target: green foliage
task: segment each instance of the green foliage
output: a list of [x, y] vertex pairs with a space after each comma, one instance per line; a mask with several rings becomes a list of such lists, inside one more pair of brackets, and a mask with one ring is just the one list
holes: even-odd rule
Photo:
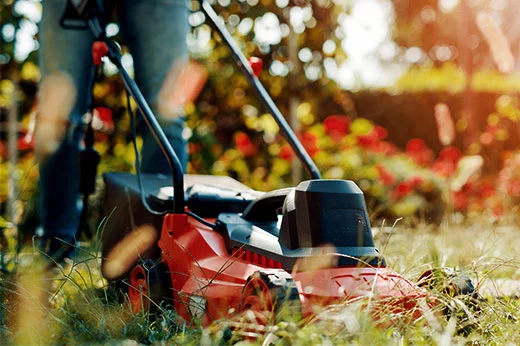
[[[445, 63], [438, 67], [429, 65], [414, 66], [401, 76], [396, 85], [388, 89], [395, 92], [431, 92], [459, 94], [463, 92], [467, 86], [468, 82], [467, 77], [463, 69], [452, 63]], [[515, 93], [520, 87], [520, 73], [506, 75], [490, 69], [482, 69], [474, 72], [469, 83], [473, 92], [483, 92], [499, 94], [504, 94]]]
[[[206, 328], [185, 324], [170, 306], [163, 306], [163, 314], [158, 316], [132, 315], [126, 301], [117, 297], [112, 289], [100, 278], [99, 265], [94, 249], [82, 247], [82, 257], [75, 265], [68, 264], [62, 269], [43, 277], [30, 253], [24, 252], [16, 275], [0, 276], [0, 335], [5, 343], [27, 340], [44, 344], [125, 344], [142, 343], [146, 344], [189, 345], [239, 344], [312, 345], [324, 344], [343, 345], [391, 345], [397, 343], [425, 345], [454, 343], [503, 344], [509, 342], [519, 342], [517, 330], [520, 307], [518, 298], [503, 295], [498, 288], [501, 279], [513, 283], [519, 265], [516, 255], [516, 233], [513, 227], [489, 227], [485, 219], [481, 218], [473, 223], [433, 229], [425, 224], [409, 229], [398, 226], [389, 233], [383, 227], [375, 236], [376, 245], [382, 249], [390, 267], [402, 273], [413, 282], [422, 271], [447, 266], [454, 266], [468, 273], [486, 299], [478, 302], [478, 310], [474, 310], [464, 297], [451, 295], [442, 288], [432, 290], [431, 295], [441, 304], [422, 319], [412, 321], [407, 314], [393, 314], [382, 309], [375, 316], [365, 308], [371, 298], [360, 299], [357, 303], [332, 305], [299, 323], [281, 321], [263, 326], [232, 319], [219, 320]], [[20, 329], [32, 316], [38, 316], [37, 323], [25, 325], [26, 329]], [[40, 294], [30, 293], [32, 285], [39, 282]], [[27, 330], [32, 339], [22, 338]], [[446, 306], [452, 310], [445, 317]]]
[[[400, 120], [409, 115], [401, 106], [397, 98], [423, 101], [424, 93], [451, 94], [458, 99], [469, 83], [464, 69], [452, 62], [438, 66], [426, 63], [412, 68], [400, 78], [395, 87], [380, 93], [377, 108], [366, 111], [363, 98], [341, 89], [325, 72], [325, 59], [333, 59], [338, 64], [348, 60], [341, 47], [344, 34], [342, 24], [355, 4], [320, 1], [289, 4], [265, 0], [260, 2], [220, 2], [214, 4], [238, 44], [248, 56], [258, 55], [263, 59], [265, 68], [260, 77], [284, 114], [288, 115], [293, 101], [300, 100], [294, 114], [300, 127], [298, 134], [326, 178], [354, 179], [366, 194], [369, 207], [375, 216], [394, 218], [414, 215], [437, 221], [445, 210], [447, 177], [439, 177], [425, 166], [419, 167], [402, 152], [381, 152], [381, 147], [392, 147], [384, 138], [379, 140], [379, 149], [365, 144], [371, 128], [382, 120], [390, 138], [403, 148], [412, 137], [410, 129], [402, 126]], [[191, 131], [189, 173], [230, 175], [256, 189], [269, 190], [295, 184], [292, 180], [293, 161], [290, 150], [280, 136], [276, 124], [264, 111], [250, 90], [246, 82], [233, 65], [228, 51], [207, 24], [201, 24], [197, 2], [192, 2], [194, 30], [188, 41], [192, 55], [201, 61], [209, 71], [209, 81], [196, 103], [187, 105], [188, 127]], [[99, 171], [119, 170], [132, 171], [135, 161], [130, 140], [131, 134], [124, 92], [117, 76], [110, 75], [104, 78], [94, 89], [95, 105], [110, 108], [114, 122], [108, 132], [98, 131], [96, 147], [103, 157]], [[20, 61], [14, 59], [14, 46], [5, 45], [3, 54], [10, 58], [2, 70], [14, 72], [19, 83], [2, 79], [0, 105], [4, 116], [14, 103], [7, 96], [16, 86], [21, 122], [20, 145], [29, 126], [31, 110], [34, 106], [36, 85], [40, 77], [34, 61], [37, 51]], [[498, 96], [496, 111], [491, 115], [483, 138], [489, 142], [490, 135], [494, 140], [493, 145], [476, 143], [468, 148], [471, 153], [500, 151], [518, 117], [517, 99], [508, 96], [509, 101]], [[475, 91], [510, 92], [518, 84], [515, 76], [503, 76], [488, 70], [474, 71], [470, 84]], [[21, 159], [16, 172], [23, 201], [27, 201], [35, 189], [35, 174], [30, 147], [21, 147]], [[322, 123], [332, 115], [345, 115], [354, 121], [341, 140], [329, 135]], [[38, 16], [26, 16], [14, 2], [4, 4], [4, 26], [12, 22], [16, 31], [27, 21], [38, 21]], [[432, 108], [420, 110], [430, 116], [424, 129], [417, 133], [418, 137], [429, 136], [428, 144], [439, 150], [437, 140], [430, 130]], [[396, 190], [406, 188], [407, 181], [420, 176], [423, 182], [414, 185], [414, 191], [396, 199]], [[271, 38], [255, 30], [266, 20], [277, 22]], [[455, 104], [453, 111], [459, 133], [463, 135], [468, 125], [458, 113], [463, 110]], [[397, 24], [412, 24], [405, 17], [401, 3], [396, 3]], [[9, 170], [3, 152], [0, 164], [0, 176], [6, 181]], [[406, 10], [420, 13], [430, 3], [424, 2]], [[0, 186], [0, 202], [5, 202], [8, 193], [6, 184]], [[301, 22], [289, 24], [292, 12], [303, 14]], [[386, 171], [395, 176], [392, 183], [382, 183]], [[453, 14], [448, 12], [442, 18], [453, 21]], [[405, 120], [416, 123], [416, 109], [412, 106], [414, 118]], [[376, 115], [381, 112], [388, 115], [378, 120]], [[307, 73], [313, 69], [320, 72], [315, 75]], [[367, 133], [359, 132], [359, 127], [366, 129]], [[376, 120], [370, 122], [359, 115]], [[39, 4], [32, 5], [38, 11]]]
[[188, 338], [193, 342], [197, 340], [199, 332], [188, 328], [171, 307], [163, 306], [161, 315], [132, 314], [129, 304], [120, 293], [102, 279], [99, 270], [99, 263], [92, 249], [81, 249], [83, 260], [47, 271], [43, 269], [45, 261], [29, 252], [25, 252], [13, 274], [0, 276], [0, 333], [2, 340], [20, 343], [41, 343], [66, 344], [105, 343], [114, 344], [134, 340], [141, 343], [150, 344], [166, 340], [178, 341]]

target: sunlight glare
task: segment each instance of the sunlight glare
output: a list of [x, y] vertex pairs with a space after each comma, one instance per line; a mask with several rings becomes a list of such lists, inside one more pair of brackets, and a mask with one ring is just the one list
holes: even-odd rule
[[459, 0], [439, 0], [439, 8], [441, 11], [446, 13], [451, 11], [454, 10], [459, 3]]
[[266, 44], [275, 45], [280, 43], [282, 37], [280, 29], [280, 23], [278, 17], [274, 13], [268, 12], [263, 15], [255, 20], [255, 25], [254, 29], [255, 35], [255, 40], [261, 44]]

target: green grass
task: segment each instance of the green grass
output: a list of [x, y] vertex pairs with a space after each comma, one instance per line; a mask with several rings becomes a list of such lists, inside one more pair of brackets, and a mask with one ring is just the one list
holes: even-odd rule
[[390, 231], [386, 228], [376, 233], [375, 240], [378, 247], [383, 251], [389, 266], [413, 282], [428, 268], [454, 267], [468, 274], [486, 298], [480, 302], [478, 313], [473, 313], [467, 301], [458, 297], [451, 297], [441, 291], [431, 293], [441, 302], [437, 310], [450, 306], [448, 319], [440, 312], [428, 314], [418, 321], [412, 321], [405, 315], [379, 313], [375, 321], [367, 310], [362, 308], [367, 303], [362, 301], [356, 304], [331, 306], [310, 320], [299, 322], [280, 322], [264, 327], [248, 322], [246, 318], [219, 321], [204, 329], [196, 324], [188, 325], [179, 319], [171, 307], [162, 306], [163, 313], [157, 316], [133, 315], [126, 301], [107, 288], [99, 273], [99, 260], [90, 248], [82, 256], [83, 260], [53, 273], [43, 274], [32, 255], [24, 255], [17, 268], [17, 273], [0, 277], [0, 343], [25, 344], [29, 343], [50, 344], [161, 344], [212, 345], [216, 344], [303, 345], [445, 345], [450, 344], [491, 345], [520, 344], [519, 321], [520, 301], [514, 288], [515, 280], [520, 280], [520, 261], [517, 247], [518, 227], [494, 224], [481, 217], [470, 224], [437, 227], [422, 225], [412, 228], [398, 225]]

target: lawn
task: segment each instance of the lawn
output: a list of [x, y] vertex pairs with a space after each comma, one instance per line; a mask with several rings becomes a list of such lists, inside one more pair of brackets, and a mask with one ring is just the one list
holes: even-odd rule
[[143, 344], [230, 344], [331, 345], [344, 344], [363, 345], [448, 344], [494, 345], [517, 344], [520, 340], [518, 329], [520, 284], [520, 261], [517, 255], [516, 240], [519, 228], [490, 222], [484, 215], [470, 223], [433, 226], [423, 224], [413, 227], [398, 224], [394, 227], [374, 227], [376, 245], [386, 257], [389, 266], [413, 282], [427, 269], [443, 267], [455, 268], [469, 275], [482, 296], [476, 309], [463, 296], [453, 297], [434, 289], [430, 293], [442, 302], [436, 311], [450, 306], [451, 313], [433, 312], [416, 321], [411, 321], [405, 316], [379, 314], [375, 321], [363, 307], [366, 302], [336, 305], [320, 311], [313, 318], [298, 322], [281, 320], [264, 326], [249, 323], [246, 316], [239, 320], [232, 318], [218, 321], [204, 329], [195, 322], [190, 325], [179, 319], [171, 307], [161, 305], [162, 313], [150, 316], [143, 314], [133, 316], [123, 296], [117, 297], [99, 274], [99, 263], [94, 244], [82, 246], [80, 260], [45, 274], [35, 268], [33, 255], [26, 252], [20, 256], [18, 275], [2, 277], [1, 286], [2, 303], [1, 310], [2, 326], [0, 332], [2, 343], [29, 344], [121, 344], [126, 345]]

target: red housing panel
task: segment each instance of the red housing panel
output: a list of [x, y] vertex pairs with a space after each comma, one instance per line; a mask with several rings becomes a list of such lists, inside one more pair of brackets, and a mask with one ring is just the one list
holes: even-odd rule
[[[162, 260], [169, 269], [172, 285], [175, 308], [180, 316], [189, 321], [195, 316], [200, 317], [204, 326], [216, 319], [228, 316], [239, 309], [243, 288], [248, 278], [256, 271], [267, 268], [273, 269], [282, 268], [280, 263], [266, 257], [241, 249], [236, 249], [229, 255], [223, 237], [217, 232], [184, 214], [169, 214], [165, 216], [159, 244], [162, 252]], [[390, 269], [389, 268], [366, 267], [343, 267], [322, 269], [310, 272], [296, 272], [291, 274], [298, 288], [304, 317], [314, 313], [316, 305], [322, 306], [334, 303], [354, 301], [364, 297], [371, 297], [372, 307], [379, 309], [383, 306], [393, 312], [408, 311], [415, 308], [419, 299], [427, 298], [426, 292]]]

